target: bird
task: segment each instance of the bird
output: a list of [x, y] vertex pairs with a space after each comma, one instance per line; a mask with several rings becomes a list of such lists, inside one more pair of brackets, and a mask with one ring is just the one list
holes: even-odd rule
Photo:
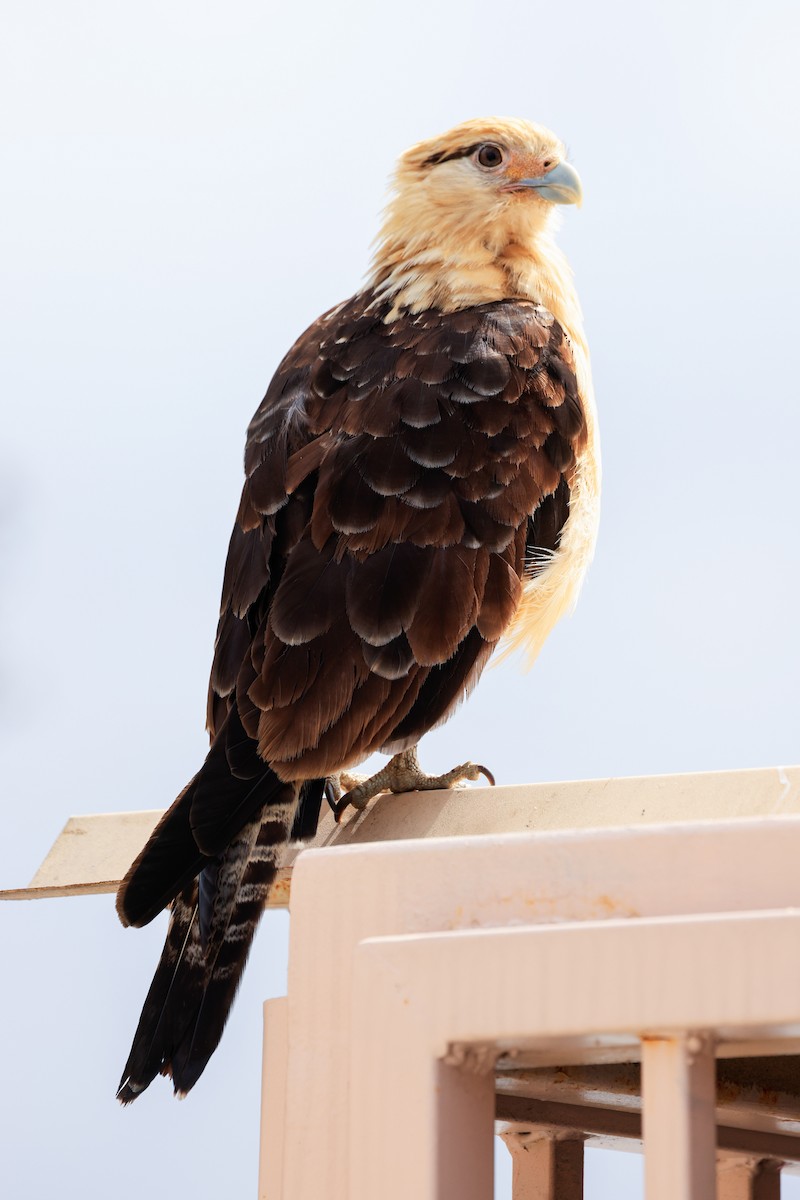
[[[194, 1086], [220, 1041], [262, 910], [287, 844], [313, 837], [326, 798], [339, 818], [377, 793], [456, 784], [491, 772], [471, 760], [438, 777], [424, 774], [416, 757], [419, 738], [448, 718], [474, 686], [492, 654], [520, 651], [530, 665], [558, 619], [573, 607], [595, 545], [599, 511], [600, 455], [587, 345], [571, 270], [554, 237], [558, 208], [582, 201], [581, 181], [558, 136], [521, 118], [474, 119], [413, 146], [400, 157], [371, 266], [361, 290], [314, 321], [283, 358], [247, 431], [242, 494], [227, 555], [208, 695], [209, 755], [161, 820], [118, 888], [117, 911], [124, 926], [142, 926], [169, 908], [166, 939], [116, 1095], [126, 1105], [162, 1073], [181, 1097]], [[392, 757], [370, 780], [354, 778], [352, 769], [375, 750]]]

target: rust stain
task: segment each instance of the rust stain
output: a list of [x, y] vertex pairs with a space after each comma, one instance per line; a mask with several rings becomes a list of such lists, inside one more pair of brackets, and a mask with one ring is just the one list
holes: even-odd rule
[[[563, 893], [557, 895], [531, 894], [522, 898], [525, 905], [530, 908], [537, 908], [566, 920], [583, 920], [592, 915], [604, 918], [615, 917], [640, 917], [640, 911], [622, 900], [617, 900], [605, 893], [590, 898], [572, 897]], [[512, 902], [514, 897], [507, 897], [506, 902]]]
[[744, 1090], [741, 1085], [728, 1080], [720, 1080], [718, 1083], [718, 1098], [721, 1102], [730, 1103], [736, 1102], [742, 1095]]
[[288, 907], [289, 905], [291, 887], [290, 884], [290, 877], [279, 875], [273, 883], [269, 891], [267, 902], [267, 907]]

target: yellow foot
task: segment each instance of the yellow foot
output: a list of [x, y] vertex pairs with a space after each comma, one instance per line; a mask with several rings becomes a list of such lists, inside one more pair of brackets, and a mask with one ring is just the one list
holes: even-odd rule
[[482, 774], [494, 787], [495, 781], [493, 774], [484, 766], [470, 762], [462, 764], [441, 775], [433, 776], [425, 774], [419, 765], [416, 745], [396, 755], [379, 771], [369, 778], [344, 774], [329, 779], [328, 786], [336, 795], [332, 802], [329, 790], [328, 797], [338, 823], [349, 805], [361, 810], [365, 808], [369, 800], [380, 793], [388, 791], [399, 793], [424, 790], [450, 789], [465, 781], [476, 781]]

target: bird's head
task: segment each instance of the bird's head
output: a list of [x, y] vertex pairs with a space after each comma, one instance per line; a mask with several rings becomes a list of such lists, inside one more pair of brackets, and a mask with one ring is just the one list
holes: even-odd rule
[[[482, 277], [487, 300], [499, 297], [497, 279], [489, 277], [522, 255], [535, 254], [537, 241], [549, 242], [548, 232], [556, 205], [581, 203], [581, 184], [576, 170], [566, 160], [565, 145], [545, 127], [520, 119], [490, 118], [467, 121], [444, 134], [413, 146], [400, 157], [393, 182], [393, 193], [379, 239], [372, 282], [399, 283], [412, 307], [419, 307], [412, 276], [422, 285], [444, 270], [449, 280], [449, 290], [455, 297], [472, 295], [467, 286], [469, 276], [478, 300]], [[444, 304], [442, 286], [427, 290], [427, 303]]]
[[533, 205], [542, 217], [550, 212], [552, 204], [581, 203], [581, 185], [577, 172], [566, 160], [565, 146], [555, 135], [543, 127], [524, 120], [495, 118], [465, 122], [443, 135], [413, 146], [400, 157], [395, 181], [398, 195], [413, 203], [412, 192], [422, 192], [434, 206], [469, 219], [480, 218], [495, 220], [505, 211], [513, 212], [519, 204]]

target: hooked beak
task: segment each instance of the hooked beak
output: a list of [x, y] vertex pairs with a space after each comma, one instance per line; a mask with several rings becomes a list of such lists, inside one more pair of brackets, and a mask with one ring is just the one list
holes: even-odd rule
[[582, 188], [580, 178], [575, 168], [566, 162], [561, 162], [545, 174], [535, 178], [527, 178], [516, 181], [507, 190], [515, 190], [526, 188], [536, 189], [543, 198], [559, 204], [576, 204], [580, 207], [582, 200]]

